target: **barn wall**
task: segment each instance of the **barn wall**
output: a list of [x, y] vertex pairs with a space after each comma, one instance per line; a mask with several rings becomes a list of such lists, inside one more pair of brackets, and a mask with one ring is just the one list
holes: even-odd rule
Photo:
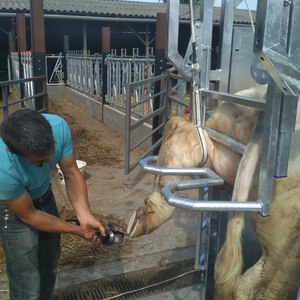
[[[76, 105], [91, 115], [96, 119], [102, 122], [114, 130], [122, 136], [125, 137], [125, 113], [122, 112], [108, 105], [104, 105], [103, 117], [102, 114], [102, 105], [100, 101], [94, 98], [81, 93], [71, 88], [64, 86], [47, 86], [48, 97], [52, 99], [64, 99]], [[148, 126], [144, 125], [135, 130], [133, 135], [131, 136], [131, 140], [132, 144], [136, 144], [141, 138], [146, 136], [150, 133], [152, 129], [150, 125]], [[149, 141], [145, 141], [140, 147], [144, 150], [148, 150], [151, 146], [151, 141], [149, 138]]]

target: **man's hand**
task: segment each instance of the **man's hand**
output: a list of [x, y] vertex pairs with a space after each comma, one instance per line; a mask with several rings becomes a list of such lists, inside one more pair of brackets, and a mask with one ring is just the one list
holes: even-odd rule
[[82, 236], [86, 239], [91, 241], [92, 242], [96, 242], [96, 243], [100, 242], [100, 238], [97, 232], [101, 232], [101, 236], [106, 236], [105, 229], [101, 223], [96, 219], [94, 215], [91, 214], [91, 215], [84, 217], [86, 218], [81, 218], [80, 223], [80, 227], [82, 234]]

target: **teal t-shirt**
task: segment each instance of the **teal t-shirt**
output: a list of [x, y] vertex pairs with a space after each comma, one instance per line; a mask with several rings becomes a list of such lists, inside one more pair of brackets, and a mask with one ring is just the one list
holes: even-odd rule
[[52, 159], [51, 163], [44, 163], [39, 167], [34, 165], [20, 157], [8, 151], [7, 147], [1, 138], [0, 141], [0, 200], [8, 200], [20, 196], [26, 191], [31, 195], [32, 199], [35, 199], [45, 194], [50, 184], [51, 178], [51, 169], [54, 168], [58, 161], [70, 156], [73, 152], [73, 149], [70, 130], [64, 119], [56, 115], [47, 114], [43, 114], [50, 124], [51, 125], [55, 142], [55, 149], [52, 155]]

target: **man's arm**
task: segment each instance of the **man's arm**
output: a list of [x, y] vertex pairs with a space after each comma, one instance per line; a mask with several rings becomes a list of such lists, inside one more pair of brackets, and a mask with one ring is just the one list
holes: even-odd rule
[[81, 227], [65, 222], [58, 218], [43, 211], [35, 209], [33, 205], [32, 200], [29, 194], [26, 192], [19, 197], [10, 200], [0, 201], [0, 203], [4, 204], [20, 219], [26, 224], [38, 230], [49, 232], [60, 233], [68, 233], [75, 234], [82, 237], [92, 241], [97, 241], [97, 235], [95, 235], [95, 230], [85, 230]]
[[68, 198], [75, 210], [81, 227], [85, 230], [95, 229], [100, 231], [104, 237], [105, 235], [105, 230], [101, 223], [98, 221], [92, 213], [88, 199], [88, 195], [87, 186], [84, 178], [77, 166], [75, 157], [76, 156], [72, 155], [60, 161], [59, 160], [59, 165], [64, 175], [64, 179], [65, 181]]

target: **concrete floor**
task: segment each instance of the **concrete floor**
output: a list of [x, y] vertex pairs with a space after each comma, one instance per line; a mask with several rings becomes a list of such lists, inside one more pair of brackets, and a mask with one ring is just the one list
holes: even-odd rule
[[[67, 265], [59, 268], [57, 283], [57, 287], [59, 288], [99, 279], [119, 274], [153, 267], [168, 263], [195, 258], [195, 247], [196, 217], [195, 212], [180, 209], [176, 209], [174, 217], [161, 227], [151, 234], [131, 240], [131, 251], [120, 251], [119, 255], [115, 259], [110, 259], [108, 263], [96, 263], [91, 266], [83, 268], [78, 268]], [[92, 166], [88, 166], [86, 170], [87, 176], [86, 175], [89, 192], [89, 196], [92, 208], [95, 213], [104, 212], [110, 214], [114, 214], [127, 221], [134, 210], [143, 204], [143, 199], [150, 194], [152, 189], [153, 175], [149, 174], [141, 174], [140, 169], [135, 170], [128, 176], [124, 175], [124, 170], [120, 168]], [[195, 286], [161, 294], [158, 298], [165, 299], [188, 299], [192, 300], [200, 299], [202, 288], [200, 284]], [[58, 175], [55, 171], [53, 174], [53, 188], [59, 205], [66, 205], [67, 200], [64, 186], [59, 183]], [[7, 278], [2, 265], [0, 276], [0, 299], [4, 300], [8, 299], [7, 292]], [[153, 296], [149, 296], [142, 298], [147, 300], [158, 299], [157, 294]]]

